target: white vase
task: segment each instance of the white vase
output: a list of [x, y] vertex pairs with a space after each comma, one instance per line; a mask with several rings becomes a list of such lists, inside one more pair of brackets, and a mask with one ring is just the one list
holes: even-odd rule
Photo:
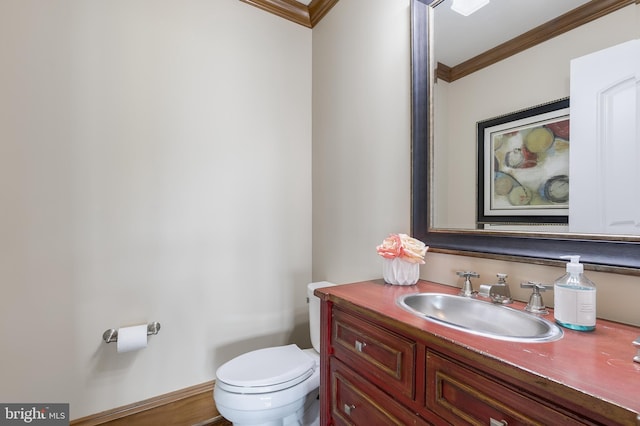
[[389, 259], [383, 258], [383, 278], [386, 283], [394, 285], [412, 285], [416, 284], [419, 278], [419, 264], [405, 261], [400, 258]]

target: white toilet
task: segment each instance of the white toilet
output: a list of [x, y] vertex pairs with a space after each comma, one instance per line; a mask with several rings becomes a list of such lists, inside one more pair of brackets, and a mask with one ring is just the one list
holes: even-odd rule
[[326, 281], [308, 284], [310, 334], [313, 348], [301, 350], [296, 344], [262, 349], [243, 354], [225, 363], [217, 370], [214, 391], [214, 398], [216, 407], [222, 416], [237, 426], [249, 425], [274, 426], [296, 425], [311, 426], [319, 425], [320, 343], [320, 300], [312, 294], [315, 289], [335, 285]]

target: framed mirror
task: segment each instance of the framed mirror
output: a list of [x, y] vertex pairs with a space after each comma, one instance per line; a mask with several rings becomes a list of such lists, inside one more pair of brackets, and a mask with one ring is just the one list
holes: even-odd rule
[[[559, 256], [578, 253], [588, 269], [640, 275], [640, 235], [622, 235], [602, 233], [571, 233], [568, 229], [540, 224], [518, 228], [485, 227], [477, 222], [477, 189], [478, 183], [477, 156], [477, 123], [546, 102], [516, 99], [511, 109], [504, 110], [505, 106], [489, 107], [472, 120], [463, 120], [464, 114], [459, 115], [455, 126], [466, 129], [467, 134], [458, 138], [442, 138], [442, 130], [438, 129], [439, 115], [446, 108], [439, 104], [439, 80], [454, 79], [461, 83], [483, 73], [488, 76], [501, 61], [553, 38], [627, 7], [637, 23], [637, 0], [602, 0], [588, 1], [582, 6], [543, 24], [473, 57], [451, 65], [436, 59], [436, 53], [446, 41], [435, 38], [439, 8], [449, 8], [451, 0], [411, 0], [412, 100], [412, 234], [426, 243], [435, 252], [504, 259], [559, 266], [563, 264]], [[465, 217], [473, 217], [462, 225], [438, 222], [440, 216], [453, 217], [459, 212]], [[442, 183], [465, 181], [464, 189], [442, 189]], [[487, 98], [481, 98], [480, 103], [470, 89], [466, 88], [470, 102], [488, 104]], [[443, 159], [441, 155], [443, 147], [461, 158]], [[463, 170], [464, 179], [453, 177], [449, 174], [457, 167]], [[569, 63], [550, 62], [549, 67], [569, 68]], [[500, 27], [500, 21], [485, 21], [485, 26]], [[526, 79], [521, 84], [534, 87], [539, 84]], [[465, 30], [457, 31], [472, 39], [476, 36]], [[453, 207], [443, 213], [440, 209], [446, 203]], [[560, 93], [551, 102], [567, 96]], [[500, 0], [492, 0], [491, 4], [499, 5]], [[447, 57], [439, 52], [438, 57]]]

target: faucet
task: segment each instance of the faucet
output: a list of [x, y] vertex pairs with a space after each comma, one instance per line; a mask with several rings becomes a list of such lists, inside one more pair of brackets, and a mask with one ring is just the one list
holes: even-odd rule
[[485, 284], [481, 285], [478, 294], [485, 297], [489, 298], [492, 302], [502, 304], [508, 304], [513, 303], [513, 299], [511, 298], [510, 289], [506, 281], [508, 275], [503, 273], [497, 273], [498, 282], [494, 284]]
[[461, 277], [465, 278], [462, 288], [458, 295], [466, 297], [474, 297], [477, 293], [473, 288], [470, 278], [472, 277], [477, 278], [481, 275], [475, 272], [465, 271], [457, 271], [456, 274]]
[[531, 295], [528, 303], [525, 308], [526, 311], [536, 314], [547, 315], [548, 311], [544, 303], [540, 292], [553, 289], [555, 287], [553, 285], [549, 286], [539, 283], [531, 281], [527, 281], [529, 282], [519, 284], [521, 288], [532, 288], [533, 291]]

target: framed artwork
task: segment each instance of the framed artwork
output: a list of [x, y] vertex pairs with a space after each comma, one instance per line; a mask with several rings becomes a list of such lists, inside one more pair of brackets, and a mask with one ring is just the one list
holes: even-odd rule
[[486, 120], [477, 123], [478, 155], [478, 206], [477, 217], [478, 225], [489, 224], [568, 224], [569, 190], [569, 151], [570, 147], [569, 122], [569, 97], [556, 101]]

